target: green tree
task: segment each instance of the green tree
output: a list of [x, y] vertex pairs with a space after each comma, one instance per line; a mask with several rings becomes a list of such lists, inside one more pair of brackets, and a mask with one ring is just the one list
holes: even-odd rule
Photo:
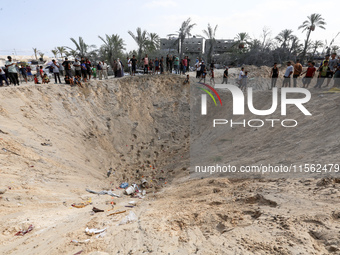
[[54, 56], [54, 58], [57, 58], [58, 50], [56, 49], [55, 49], [51, 50], [51, 51]]
[[280, 43], [282, 48], [287, 48], [289, 46], [289, 42], [291, 41], [293, 35], [293, 31], [290, 29], [285, 29], [281, 31], [275, 38], [275, 40], [276, 40]]
[[158, 34], [156, 33], [148, 33], [146, 47], [148, 51], [149, 52], [153, 52], [160, 49], [160, 38]]
[[246, 45], [250, 44], [250, 41], [251, 39], [247, 32], [240, 32], [242, 33], [238, 33], [234, 39], [235, 39], [235, 44], [233, 45], [237, 46], [238, 50], [239, 48], [241, 52], [244, 52], [244, 49]]
[[322, 41], [321, 40], [317, 40], [311, 43], [311, 47], [313, 51], [312, 56], [313, 56], [313, 60], [314, 59], [317, 49], [323, 47], [324, 45]]
[[63, 46], [59, 47], [57, 47], [58, 53], [59, 53], [61, 58], [63, 57], [63, 54], [66, 54], [66, 48]]
[[103, 41], [104, 45], [101, 47], [103, 55], [104, 55], [106, 59], [110, 64], [113, 67], [114, 59], [120, 57], [125, 49], [124, 46], [125, 44], [122, 38], [117, 34], [112, 34], [111, 36], [106, 34], [105, 40], [103, 37], [99, 36], [98, 37]]
[[183, 48], [185, 38], [191, 36], [191, 32], [192, 28], [197, 24], [190, 24], [191, 22], [191, 18], [188, 18], [187, 20], [183, 22], [179, 30], [174, 34], [170, 34], [166, 36], [172, 37], [170, 36], [177, 36], [178, 38], [176, 42], [178, 43], [179, 49], [179, 54], [180, 58], [182, 58]]
[[211, 27], [211, 26], [208, 22], [208, 27], [206, 30], [202, 30], [203, 34], [198, 36], [205, 38], [203, 39], [209, 40], [209, 48], [207, 54], [207, 60], [209, 64], [211, 62], [214, 51], [214, 49], [216, 45], [216, 40], [215, 35], [216, 37], [216, 32], [218, 25], [215, 26], [215, 28]]
[[[92, 48], [96, 48], [96, 46], [94, 45], [89, 45], [85, 43], [82, 37], [79, 37], [78, 43], [74, 38], [70, 38], [71, 41], [75, 44], [77, 53], [80, 57], [85, 57], [89, 54], [91, 54], [90, 52]], [[73, 50], [73, 49], [69, 47], [65, 47], [69, 49], [69, 50]]]
[[136, 30], [136, 36], [132, 31], [128, 31], [129, 34], [134, 40], [137, 44], [138, 48], [137, 58], [140, 62], [143, 52], [147, 49], [149, 42], [149, 40], [147, 35], [147, 31], [145, 30], [142, 31], [142, 30], [139, 26]]
[[304, 21], [302, 25], [299, 26], [298, 29], [302, 29], [302, 33], [303, 32], [307, 31], [307, 37], [305, 41], [304, 48], [301, 57], [301, 61], [303, 61], [306, 55], [307, 49], [309, 45], [310, 41], [310, 36], [312, 31], [313, 31], [318, 27], [322, 29], [325, 29], [326, 22], [324, 20], [321, 15], [322, 14], [318, 14], [314, 13], [309, 16], [307, 16], [307, 20]]

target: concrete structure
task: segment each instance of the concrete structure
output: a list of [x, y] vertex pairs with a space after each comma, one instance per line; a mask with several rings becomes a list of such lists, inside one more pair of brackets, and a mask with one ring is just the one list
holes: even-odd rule
[[[187, 38], [184, 40], [183, 47], [183, 53], [186, 54], [196, 54], [200, 55], [200, 54], [208, 52], [210, 45], [211, 40], [210, 39], [206, 40], [203, 38], [191, 37], [193, 38]], [[178, 45], [177, 38], [161, 38], [160, 41], [160, 48], [163, 52], [168, 53], [177, 53], [178, 51]], [[214, 49], [214, 53], [216, 54], [220, 54], [225, 53], [230, 51], [232, 46], [235, 44], [234, 40], [228, 39], [216, 39], [216, 44]]]
[[[214, 48], [214, 53], [217, 54], [222, 54], [231, 51], [231, 48], [234, 44], [235, 43], [234, 40], [226, 39], [216, 39], [216, 44]], [[208, 52], [210, 47], [211, 41], [210, 39], [206, 40], [205, 41], [205, 52]]]
[[186, 54], [202, 54], [203, 52], [203, 47], [204, 39], [202, 38], [198, 38], [194, 37], [192, 38], [186, 38], [183, 43], [183, 53]]
[[178, 49], [178, 43], [176, 42], [177, 38], [161, 38], [160, 41], [160, 49], [165, 53], [177, 53]]

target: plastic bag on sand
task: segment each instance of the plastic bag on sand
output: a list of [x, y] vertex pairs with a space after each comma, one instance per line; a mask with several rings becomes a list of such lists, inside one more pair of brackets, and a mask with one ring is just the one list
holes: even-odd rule
[[87, 227], [85, 231], [86, 234], [89, 235], [93, 235], [101, 233], [105, 231], [106, 229], [106, 228], [99, 230], [101, 229], [90, 229]]
[[137, 218], [136, 214], [132, 211], [130, 211], [128, 215], [122, 219], [122, 221], [117, 225], [122, 225], [134, 222], [135, 220], [136, 222], [138, 218]]

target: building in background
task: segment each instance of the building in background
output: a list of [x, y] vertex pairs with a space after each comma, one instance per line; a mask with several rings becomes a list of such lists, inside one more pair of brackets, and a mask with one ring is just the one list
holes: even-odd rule
[[[183, 54], [192, 54], [200, 56], [208, 51], [210, 46], [211, 40], [209, 39], [205, 40], [204, 38], [200, 38], [194, 37], [185, 39], [183, 45]], [[178, 53], [179, 46], [177, 38], [160, 38], [160, 47], [161, 51], [167, 54], [174, 54]], [[230, 52], [235, 43], [233, 39], [216, 39], [216, 44], [214, 48], [214, 54], [221, 54]]]
[[[235, 43], [234, 40], [228, 39], [215, 39], [216, 43], [214, 49], [214, 54], [221, 54], [230, 52]], [[204, 51], [207, 52], [208, 52], [211, 44], [212, 39], [209, 39], [205, 40], [205, 46]]]

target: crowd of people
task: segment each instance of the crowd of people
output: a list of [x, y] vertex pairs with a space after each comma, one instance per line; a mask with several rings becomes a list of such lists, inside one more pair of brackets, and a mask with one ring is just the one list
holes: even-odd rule
[[[302, 88], [308, 88], [311, 83], [313, 78], [317, 76], [316, 83], [314, 87], [320, 89], [323, 85], [325, 87], [329, 87], [332, 80], [334, 84], [331, 84], [335, 87], [340, 87], [340, 69], [340, 56], [339, 58], [335, 52], [331, 54], [327, 54], [322, 62], [318, 68], [316, 68], [316, 63], [313, 61], [308, 61], [307, 65], [307, 69], [304, 71], [299, 59], [298, 58], [293, 66], [291, 61], [287, 61], [287, 67], [283, 75], [283, 82], [281, 87], [291, 87], [291, 80], [293, 80], [293, 87], [297, 87], [298, 78], [302, 77]], [[280, 72], [275, 62], [270, 75], [271, 79], [271, 88], [276, 87], [277, 80], [279, 76]], [[327, 81], [325, 85], [323, 84]]]
[[[54, 60], [44, 70], [42, 66], [36, 66], [36, 74], [32, 75], [32, 71], [31, 66], [19, 65], [14, 62], [9, 55], [4, 68], [0, 68], [0, 86], [3, 86], [3, 81], [7, 86], [11, 84], [15, 86], [19, 85], [19, 74], [24, 82], [32, 81], [36, 84], [49, 84], [53, 73], [55, 84], [62, 83], [61, 76], [64, 76], [64, 83], [72, 86], [76, 85], [83, 88], [82, 82], [86, 82], [92, 78], [101, 80], [108, 78], [109, 65], [104, 61], [99, 61], [98, 64], [92, 64], [88, 58], [77, 58], [72, 62], [66, 58], [61, 64]], [[215, 85], [215, 65], [213, 61], [207, 67], [205, 61], [197, 57], [192, 69], [190, 66], [191, 59], [186, 55], [181, 59], [177, 56], [168, 54], [165, 59], [163, 57], [151, 59], [146, 54], [139, 62], [134, 54], [131, 58], [127, 57], [127, 69], [130, 75], [135, 77], [136, 73], [149, 74], [151, 75], [156, 74], [173, 73], [183, 75], [190, 71], [195, 71], [197, 80], [205, 83], [208, 75], [210, 78], [210, 84]], [[305, 72], [299, 60], [293, 64], [288, 60], [287, 67], [283, 75], [283, 81], [281, 87], [290, 87], [293, 80], [293, 87], [297, 87], [297, 82], [299, 77], [303, 76], [302, 83], [304, 88], [308, 88], [314, 76], [318, 76], [314, 88], [321, 88], [326, 81], [325, 87], [329, 86], [333, 78], [340, 78], [340, 58], [335, 52], [329, 56], [328, 54], [317, 69], [314, 61], [308, 61], [308, 66]], [[123, 77], [125, 67], [122, 61], [118, 58], [113, 62], [111, 67], [115, 77]], [[242, 67], [236, 82], [239, 87], [244, 91], [247, 87], [248, 72]], [[277, 81], [280, 76], [280, 71], [276, 62], [270, 72], [271, 82], [271, 89], [276, 87]], [[228, 84], [228, 67], [226, 67], [223, 73], [222, 84]], [[334, 86], [340, 87], [340, 79], [334, 79]], [[187, 74], [184, 84], [191, 83]]]

